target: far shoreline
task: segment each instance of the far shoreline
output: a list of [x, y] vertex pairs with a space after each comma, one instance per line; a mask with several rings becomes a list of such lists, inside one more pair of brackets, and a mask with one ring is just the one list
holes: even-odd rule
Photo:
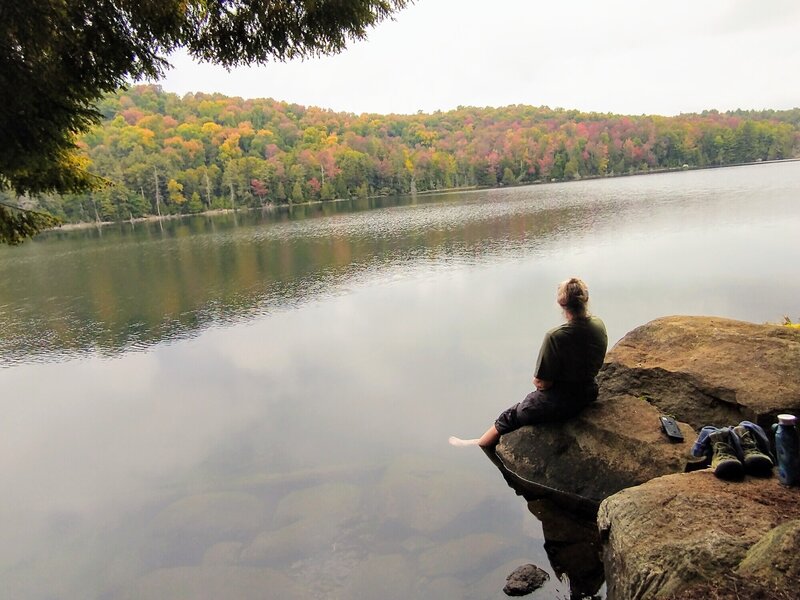
[[[719, 169], [792, 162], [800, 162], [800, 157], [721, 165], [689, 166], [655, 169], [626, 173], [587, 176], [570, 179], [539, 180], [511, 185], [480, 186], [476, 185], [451, 188], [442, 188], [415, 192], [415, 195], [430, 195], [442, 193], [451, 193], [521, 187], [563, 183], [572, 183], [604, 179], [641, 176], [701, 170]], [[46, 230], [41, 233], [56, 231], [69, 231], [130, 223], [134, 225], [139, 223], [160, 222], [191, 217], [225, 215], [241, 211], [274, 210], [285, 207], [313, 205], [349, 201], [354, 198], [336, 198], [331, 200], [314, 200], [302, 202], [270, 203], [260, 207], [220, 208], [186, 214], [150, 215], [143, 217], [113, 221], [87, 221], [75, 223], [65, 223], [57, 227]], [[367, 199], [400, 197], [414, 194], [402, 194], [380, 195], [367, 196]]]

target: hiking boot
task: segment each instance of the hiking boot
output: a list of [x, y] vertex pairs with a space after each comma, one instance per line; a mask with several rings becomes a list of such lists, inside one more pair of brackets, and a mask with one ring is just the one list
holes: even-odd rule
[[747, 473], [754, 476], [767, 477], [772, 474], [773, 464], [772, 459], [759, 448], [757, 441], [752, 431], [740, 424], [733, 429], [733, 434], [739, 438], [739, 443], [742, 451], [744, 468]]
[[716, 476], [721, 479], [730, 480], [738, 480], [743, 478], [744, 474], [744, 468], [742, 463], [739, 459], [736, 449], [736, 441], [732, 439], [733, 435], [732, 431], [726, 427], [709, 434], [708, 439], [712, 448], [712, 453], [711, 466]]
[[687, 473], [705, 469], [709, 467], [711, 462], [711, 458], [709, 454], [698, 458], [694, 458], [687, 460], [684, 470]]

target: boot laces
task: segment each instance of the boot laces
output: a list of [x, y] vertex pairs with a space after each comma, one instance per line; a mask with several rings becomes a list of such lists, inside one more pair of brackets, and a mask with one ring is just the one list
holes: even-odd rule
[[726, 459], [731, 458], [737, 458], [734, 451], [730, 444], [724, 441], [718, 441], [714, 443], [714, 454], [721, 459], [724, 458]]

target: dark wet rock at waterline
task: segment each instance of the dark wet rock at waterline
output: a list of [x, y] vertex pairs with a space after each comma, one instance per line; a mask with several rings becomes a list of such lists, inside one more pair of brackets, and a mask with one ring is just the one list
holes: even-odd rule
[[503, 436], [495, 452], [505, 467], [522, 481], [599, 503], [604, 498], [622, 489], [640, 484], [655, 477], [684, 470], [693, 433], [688, 425], [680, 424], [688, 443], [674, 445], [659, 431], [658, 419], [659, 411], [645, 401], [625, 395], [611, 399], [602, 399], [592, 405], [576, 418], [566, 423], [552, 423], [523, 428]]
[[[747, 419], [768, 426], [778, 412], [800, 411], [800, 330], [774, 325], [759, 325], [719, 318], [682, 316], [657, 319], [625, 335], [608, 354], [599, 378], [600, 398], [577, 417], [567, 422], [526, 427], [503, 436], [495, 452], [507, 469], [522, 480], [597, 502], [623, 489], [644, 483], [652, 478], [684, 470], [695, 434], [694, 429], [706, 424], [728, 425]], [[686, 439], [684, 443], [671, 443], [660, 430], [658, 415], [674, 414]]]
[[510, 596], [521, 596], [529, 594], [541, 587], [550, 577], [545, 571], [533, 564], [527, 564], [519, 567], [512, 572], [508, 577], [503, 592]]

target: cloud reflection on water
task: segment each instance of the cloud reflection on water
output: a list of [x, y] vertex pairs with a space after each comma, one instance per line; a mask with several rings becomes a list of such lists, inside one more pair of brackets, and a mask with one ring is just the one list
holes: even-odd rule
[[[531, 369], [543, 331], [560, 321], [554, 297], [556, 283], [574, 272], [589, 281], [594, 309], [607, 323], [612, 340], [653, 317], [677, 313], [705, 313], [755, 320], [775, 319], [796, 307], [800, 283], [786, 277], [800, 258], [793, 236], [800, 221], [795, 164], [454, 195], [376, 212], [318, 215], [280, 225], [283, 217], [237, 216], [238, 222], [201, 220], [170, 224], [164, 238], [155, 230], [71, 234], [0, 254], [0, 273], [10, 284], [1, 290], [3, 422], [0, 426], [0, 476], [9, 483], [0, 510], [15, 517], [1, 522], [0, 581], [19, 597], [124, 597], [204, 580], [210, 588], [229, 578], [245, 590], [268, 581], [281, 589], [332, 596], [376, 584], [369, 571], [407, 574], [396, 589], [449, 590], [489, 598], [505, 563], [546, 562], [539, 528], [480, 456], [448, 447], [447, 435], [477, 436], [499, 411], [529, 391]], [[310, 497], [331, 485], [347, 500], [347, 515], [325, 536], [310, 509], [290, 522], [280, 503]], [[469, 564], [466, 548], [446, 562], [437, 549], [490, 534], [492, 552]], [[276, 553], [279, 539], [290, 539], [301, 556]], [[236, 512], [257, 514], [250, 529], [237, 525]], [[765, 196], [757, 178], [769, 178], [772, 196]], [[329, 552], [334, 542], [348, 549], [344, 555]], [[408, 588], [424, 574], [425, 589]], [[357, 583], [344, 584], [341, 573], [353, 574]]]

